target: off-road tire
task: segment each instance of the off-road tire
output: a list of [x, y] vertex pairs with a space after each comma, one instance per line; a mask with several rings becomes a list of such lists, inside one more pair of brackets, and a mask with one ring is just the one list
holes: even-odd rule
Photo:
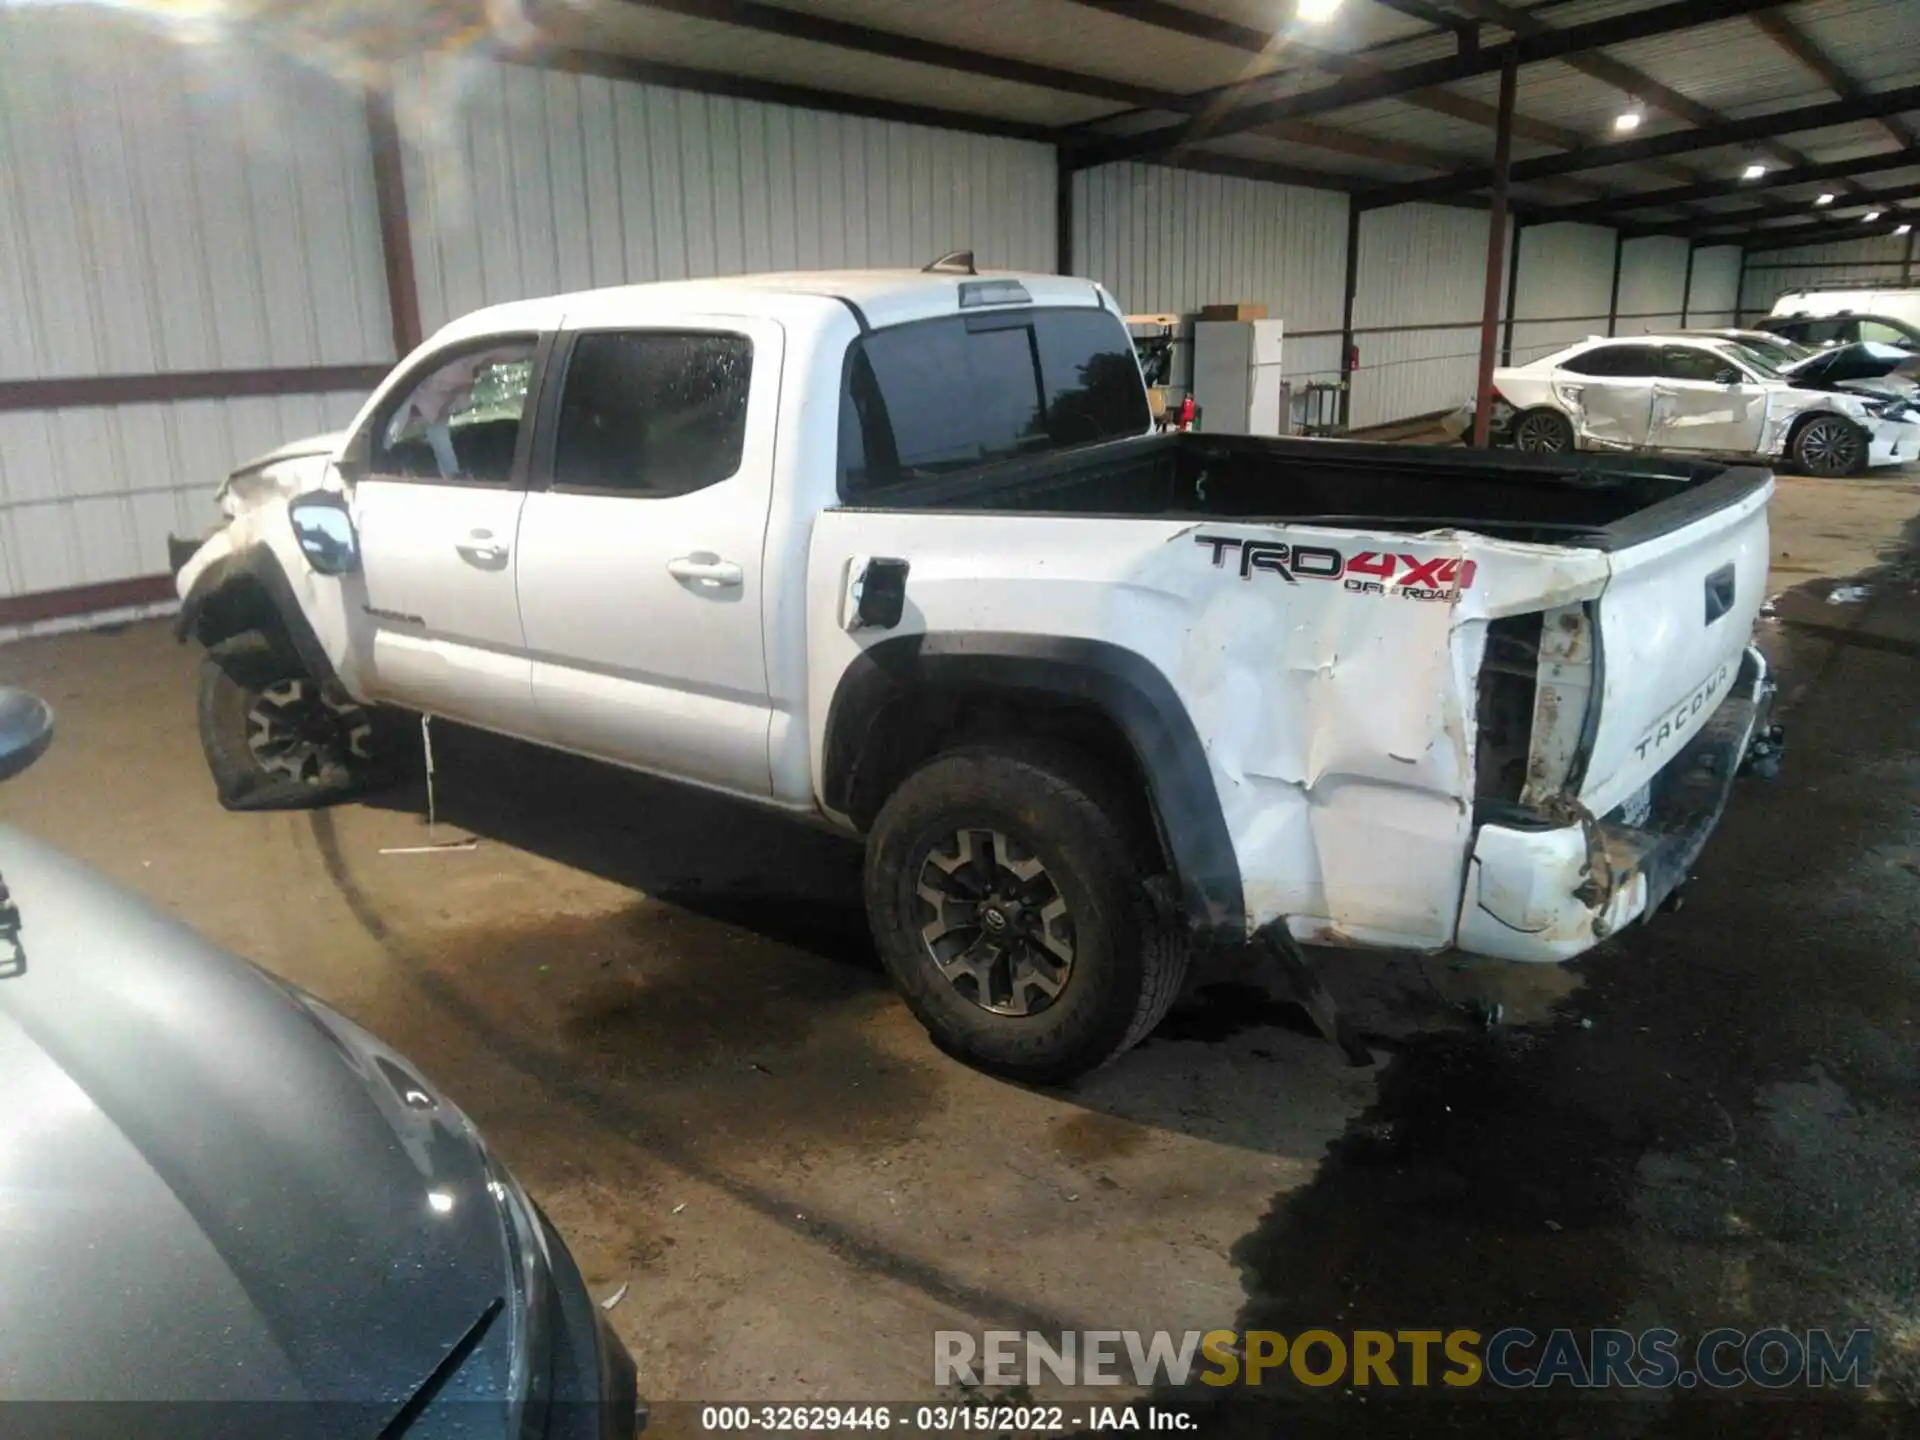
[[[1083, 758], [1068, 747], [1017, 743], [973, 745], [939, 754], [908, 777], [884, 804], [869, 835], [865, 863], [865, 893], [869, 919], [881, 958], [911, 1010], [941, 1049], [970, 1065], [1009, 1078], [1040, 1085], [1066, 1082], [1111, 1061], [1146, 1036], [1162, 1019], [1182, 989], [1192, 953], [1190, 940], [1175, 918], [1150, 900], [1145, 882], [1159, 865], [1157, 845], [1124, 822], [1125, 807], [1101, 796], [1106, 788]], [[962, 830], [996, 831], [1042, 863], [1071, 920], [1074, 956], [1058, 996], [1036, 1014], [997, 1014], [967, 996], [941, 971], [921, 933], [933, 909], [917, 892], [928, 854]]]
[[[230, 810], [307, 808], [351, 797], [388, 778], [377, 747], [370, 743], [364, 756], [346, 750], [298, 776], [265, 764], [252, 743], [256, 728], [253, 716], [264, 695], [292, 683], [311, 691], [319, 687], [287, 643], [266, 631], [252, 630], [220, 641], [208, 650], [202, 661], [198, 701], [198, 723], [203, 749], [221, 803]], [[352, 705], [345, 697], [331, 691], [336, 704]], [[371, 727], [373, 715], [362, 711]]]

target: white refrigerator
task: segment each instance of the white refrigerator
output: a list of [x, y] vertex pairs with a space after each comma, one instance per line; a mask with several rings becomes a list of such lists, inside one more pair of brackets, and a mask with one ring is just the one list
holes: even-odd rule
[[1289, 420], [1284, 401], [1287, 393], [1281, 374], [1283, 321], [1273, 320], [1195, 322], [1192, 365], [1192, 393], [1201, 410], [1200, 426], [1205, 432], [1273, 436], [1284, 434]]

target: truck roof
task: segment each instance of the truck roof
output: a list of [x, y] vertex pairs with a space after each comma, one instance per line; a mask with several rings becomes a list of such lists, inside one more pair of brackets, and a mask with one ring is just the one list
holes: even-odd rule
[[552, 329], [569, 319], [576, 323], [599, 307], [629, 313], [635, 305], [657, 306], [663, 311], [737, 311], [761, 296], [813, 296], [856, 306], [874, 328], [954, 313], [959, 309], [961, 285], [994, 280], [1016, 280], [1036, 305], [1115, 307], [1100, 286], [1088, 280], [1050, 274], [1012, 271], [985, 271], [975, 274], [909, 269], [872, 269], [836, 271], [769, 273], [609, 287], [509, 302], [476, 310], [447, 323], [432, 339], [437, 342], [516, 329]]

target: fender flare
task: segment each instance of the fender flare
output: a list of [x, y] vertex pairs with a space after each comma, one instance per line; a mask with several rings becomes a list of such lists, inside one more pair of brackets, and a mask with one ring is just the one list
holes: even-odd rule
[[237, 586], [253, 584], [265, 595], [298, 659], [316, 680], [338, 684], [339, 676], [306, 617], [279, 559], [268, 544], [262, 542], [215, 559], [197, 578], [183, 598], [175, 626], [175, 638], [182, 643], [199, 636], [200, 622], [219, 595]]
[[1246, 939], [1246, 916], [1240, 871], [1204, 747], [1171, 681], [1143, 655], [1105, 641], [1008, 633], [924, 633], [885, 639], [867, 648], [841, 675], [828, 711], [822, 755], [821, 798], [829, 809], [851, 816], [858, 799], [861, 762], [892, 711], [918, 693], [932, 691], [1035, 695], [1092, 709], [1113, 723], [1126, 739], [1147, 785], [1150, 804], [1172, 863], [1181, 899], [1195, 931], [1232, 944]]

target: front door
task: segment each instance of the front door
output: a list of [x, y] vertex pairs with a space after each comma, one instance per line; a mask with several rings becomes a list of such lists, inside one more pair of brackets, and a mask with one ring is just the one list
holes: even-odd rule
[[770, 795], [769, 736], [772, 712], [764, 647], [763, 542], [769, 519], [783, 333], [771, 320], [727, 318], [579, 332], [565, 347], [564, 378], [550, 438], [540, 440], [547, 481], [530, 495], [520, 524], [519, 590], [535, 698], [545, 734], [570, 749], [745, 794]]
[[531, 734], [534, 721], [530, 676], [515, 587], [515, 555], [522, 504], [538, 343], [535, 336], [515, 335], [463, 343], [426, 361], [394, 390], [394, 401], [375, 414], [365, 473], [354, 486], [353, 501], [374, 643], [368, 685], [377, 698], [515, 734]]
[[1679, 451], [1751, 454], [1759, 448], [1767, 412], [1768, 388], [1725, 356], [1699, 346], [1664, 346], [1660, 353], [1659, 374], [1655, 383], [1649, 443], [1652, 448]]

